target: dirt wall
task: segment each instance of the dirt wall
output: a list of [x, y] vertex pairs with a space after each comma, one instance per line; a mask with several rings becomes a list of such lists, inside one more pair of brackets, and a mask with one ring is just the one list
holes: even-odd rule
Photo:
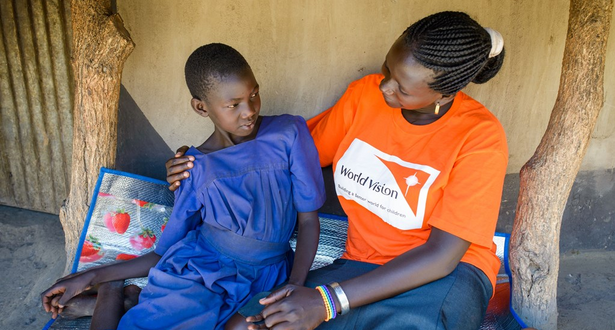
[[[194, 114], [188, 105], [190, 97], [183, 79], [183, 66], [188, 55], [198, 46], [212, 42], [222, 42], [233, 46], [247, 58], [261, 86], [264, 114], [292, 113], [310, 117], [330, 107], [343, 92], [348, 83], [366, 74], [378, 72], [388, 48], [407, 26], [426, 15], [443, 10], [457, 10], [467, 12], [484, 26], [499, 30], [505, 38], [507, 57], [501, 73], [485, 85], [470, 85], [465, 91], [487, 106], [501, 121], [507, 133], [510, 151], [509, 173], [516, 173], [533, 153], [543, 134], [557, 94], [563, 49], [566, 33], [569, 1], [563, 0], [528, 1], [514, 0], [435, 1], [397, 0], [340, 0], [336, 1], [314, 0], [295, 1], [273, 0], [253, 1], [175, 0], [118, 0], [117, 6], [137, 46], [124, 67], [123, 85], [156, 131], [172, 150], [183, 144], [199, 144], [214, 130], [209, 121]], [[583, 170], [615, 168], [615, 153], [609, 152], [615, 144], [615, 76], [607, 74], [605, 81], [606, 101], [583, 166]], [[615, 42], [610, 42], [608, 52], [606, 72], [615, 72]]]

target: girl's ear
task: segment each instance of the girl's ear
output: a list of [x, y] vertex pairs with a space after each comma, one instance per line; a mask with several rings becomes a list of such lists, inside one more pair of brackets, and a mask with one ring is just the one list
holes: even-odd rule
[[208, 117], [208, 113], [207, 106], [205, 102], [197, 98], [193, 97], [191, 100], [191, 105], [194, 111], [201, 116], [206, 117]]

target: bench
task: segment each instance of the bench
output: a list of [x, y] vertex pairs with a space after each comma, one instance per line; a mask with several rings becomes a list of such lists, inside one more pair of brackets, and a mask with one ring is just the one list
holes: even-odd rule
[[[167, 188], [166, 182], [124, 172], [102, 168], [96, 185], [80, 239], [72, 272], [76, 272], [98, 265], [118, 260], [126, 260], [152, 251], [163, 230], [172, 211], [174, 196]], [[497, 246], [497, 254], [502, 262], [502, 267], [498, 278], [494, 297], [490, 302], [481, 330], [518, 329], [525, 326], [510, 307], [510, 272], [508, 266], [508, 247], [509, 235], [504, 233], [496, 233], [494, 240]], [[346, 238], [347, 226], [346, 216], [320, 213], [321, 231], [319, 245], [312, 269], [316, 269], [327, 265], [342, 255]], [[58, 318], [58, 321], [50, 320], [43, 329], [72, 330], [89, 328], [90, 318], [71, 320]], [[129, 279], [126, 284], [135, 284], [143, 287], [147, 282], [147, 278]], [[294, 236], [290, 243], [293, 250], [297, 244]]]

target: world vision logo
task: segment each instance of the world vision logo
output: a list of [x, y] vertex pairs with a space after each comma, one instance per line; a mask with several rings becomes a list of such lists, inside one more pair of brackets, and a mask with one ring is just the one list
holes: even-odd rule
[[[430, 181], [431, 174], [420, 169], [414, 168], [415, 167], [419, 167], [420, 165], [409, 163], [400, 164], [393, 161], [388, 161], [379, 157], [378, 157], [382, 163], [386, 166], [393, 175], [397, 184], [402, 192], [403, 198], [408, 202], [409, 206], [415, 214], [418, 213], [418, 207], [422, 189], [426, 183]], [[414, 167], [407, 167], [411, 165]]]
[[384, 153], [363, 141], [355, 139], [339, 161], [336, 167], [335, 176], [336, 189], [339, 196], [356, 202], [396, 228], [405, 230], [421, 228], [423, 222], [429, 189], [440, 172], [432, 167], [403, 161], [399, 157]]
[[417, 175], [418, 172], [415, 173], [415, 174], [406, 178], [405, 177], [407, 187], [406, 190], [405, 196], [407, 196], [408, 190], [411, 186], [416, 186], [414, 185], [420, 184], [416, 175]]

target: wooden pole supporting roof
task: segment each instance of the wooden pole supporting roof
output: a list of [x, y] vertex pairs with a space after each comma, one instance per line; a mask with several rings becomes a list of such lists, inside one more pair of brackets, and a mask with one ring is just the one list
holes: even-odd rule
[[597, 119], [604, 102], [603, 83], [607, 43], [613, 6], [613, 0], [571, 0], [567, 35], [558, 95], [545, 133], [535, 153], [520, 171], [520, 189], [515, 220], [511, 237], [510, 263], [513, 279], [513, 307], [529, 325], [542, 330], [557, 330], [557, 282], [559, 267], [559, 244], [561, 221], [568, 196], [583, 159]]
[[67, 271], [72, 264], [81, 229], [88, 210], [91, 196], [101, 167], [113, 167], [115, 163], [117, 136], [117, 117], [121, 77], [124, 63], [134, 48], [134, 44], [119, 15], [112, 12], [111, 1], [105, 0], [73, 0], [71, 4], [72, 16], [72, 63], [74, 75], [74, 118], [72, 164], [69, 196], [60, 210], [60, 219], [65, 232], [65, 239], [67, 258]]

